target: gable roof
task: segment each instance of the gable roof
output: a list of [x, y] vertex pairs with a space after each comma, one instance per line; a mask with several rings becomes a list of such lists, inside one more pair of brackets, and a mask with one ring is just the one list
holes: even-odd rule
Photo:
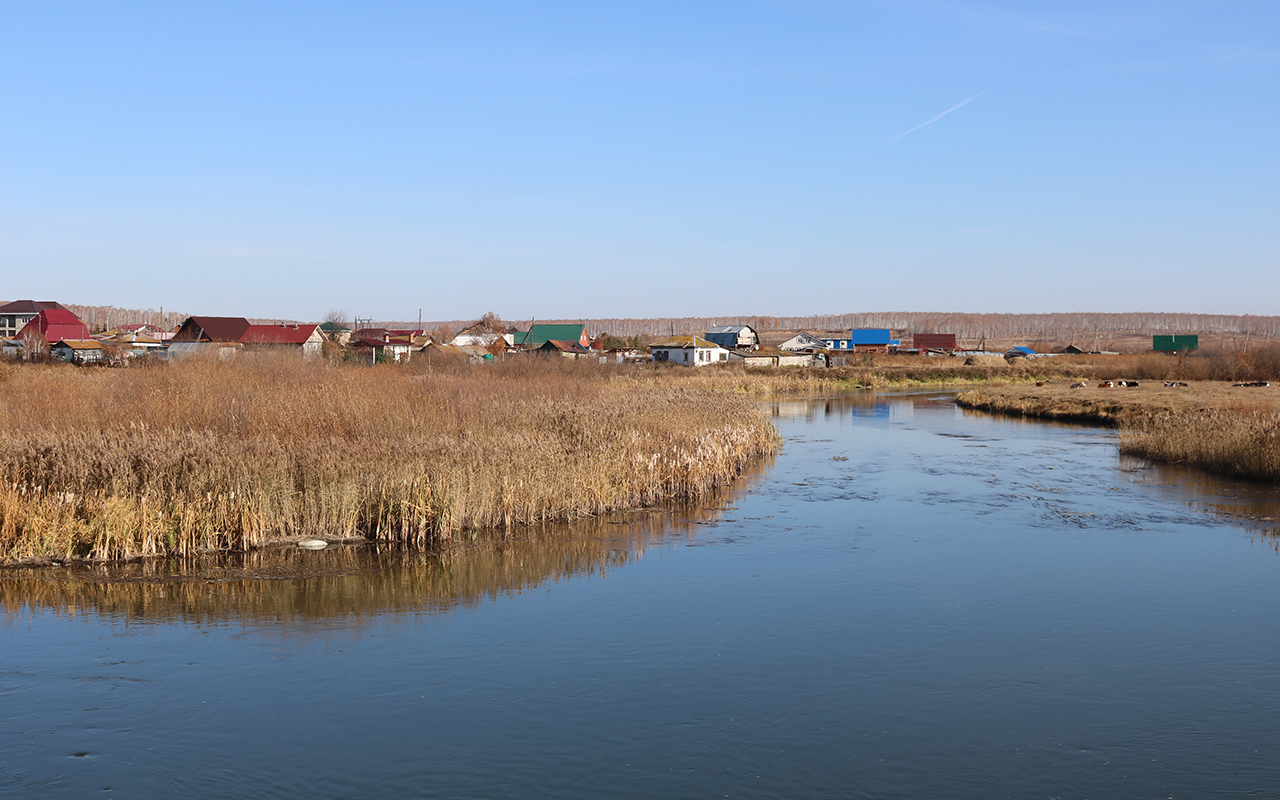
[[674, 336], [654, 342], [650, 343], [650, 348], [686, 349], [693, 348], [719, 348], [719, 345], [697, 336], [687, 335], [689, 336]]
[[240, 340], [244, 344], [288, 344], [301, 345], [311, 340], [317, 333], [319, 326], [315, 324], [296, 325], [250, 325]]
[[181, 341], [239, 342], [251, 326], [247, 319], [235, 317], [193, 316], [185, 320], [175, 338]]
[[544, 350], [553, 350], [566, 353], [584, 354], [590, 352], [577, 341], [549, 340], [542, 345], [537, 349]]
[[750, 330], [755, 333], [754, 329], [749, 326], [743, 325], [726, 325], [722, 326], [716, 326], [707, 330], [706, 333], [711, 334], [736, 334], [746, 330]]

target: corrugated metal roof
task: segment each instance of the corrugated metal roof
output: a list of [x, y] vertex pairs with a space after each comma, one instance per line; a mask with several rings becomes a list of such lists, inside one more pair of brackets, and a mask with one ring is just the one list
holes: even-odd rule
[[314, 324], [305, 325], [251, 325], [241, 338], [241, 342], [247, 344], [291, 344], [300, 345], [309, 341], [316, 332], [319, 326]]
[[742, 325], [726, 325], [713, 327], [706, 331], [707, 334], [736, 334], [746, 330], [750, 330], [755, 331], [750, 326]]
[[540, 346], [550, 340], [565, 341], [581, 341], [585, 334], [585, 326], [580, 324], [533, 324], [522, 343], [531, 345]]

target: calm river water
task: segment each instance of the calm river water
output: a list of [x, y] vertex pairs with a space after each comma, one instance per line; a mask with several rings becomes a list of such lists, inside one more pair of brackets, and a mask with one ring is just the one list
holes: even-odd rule
[[[944, 394], [787, 402], [773, 407], [785, 449], [708, 507], [680, 514], [653, 509], [503, 544], [481, 544], [437, 556], [366, 547], [268, 551], [241, 557], [117, 568], [0, 572], [0, 797], [358, 798], [1127, 798], [1280, 797], [1280, 553], [1269, 517], [1280, 518], [1280, 492], [1121, 459], [1111, 431], [1003, 419], [962, 412]], [[314, 572], [304, 580], [281, 578], [299, 566]]]

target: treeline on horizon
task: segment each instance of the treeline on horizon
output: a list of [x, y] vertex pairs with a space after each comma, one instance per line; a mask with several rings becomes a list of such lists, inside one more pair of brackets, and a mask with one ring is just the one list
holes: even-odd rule
[[[1070, 342], [1101, 333], [1145, 335], [1169, 333], [1222, 334], [1280, 338], [1280, 316], [1142, 312], [1110, 313], [1076, 312], [1032, 314], [1013, 313], [906, 312], [900, 311], [790, 316], [737, 315], [732, 316], [628, 318], [508, 318], [506, 324], [525, 330], [531, 322], [585, 324], [590, 335], [606, 333], [622, 337], [698, 333], [718, 325], [750, 325], [759, 332], [786, 331], [834, 332], [856, 328], [888, 328], [901, 333], [953, 333], [961, 339], [1036, 337], [1048, 341]], [[64, 304], [92, 329], [105, 329], [124, 324], [149, 324], [169, 329], [187, 317], [189, 313], [162, 312], [152, 309], [128, 309], [106, 306]], [[422, 321], [421, 327], [428, 330], [459, 330], [477, 321], [473, 319]], [[419, 327], [418, 321], [385, 320], [374, 324], [395, 328]], [[309, 321], [254, 318], [257, 323]]]
[[[908, 333], [955, 333], [960, 339], [1002, 338], [1030, 336], [1068, 342], [1100, 333], [1118, 333], [1142, 335], [1169, 333], [1230, 334], [1280, 338], [1280, 316], [1230, 315], [1149, 312], [1117, 313], [1072, 312], [1068, 313], [1022, 314], [1005, 313], [981, 314], [950, 312], [859, 312], [854, 313], [787, 317], [746, 316], [630, 318], [534, 319], [540, 323], [577, 323], [586, 325], [589, 333], [607, 333], [621, 337], [698, 333], [719, 325], [749, 325], [761, 333], [780, 331], [836, 332], [857, 328], [885, 328]], [[424, 323], [424, 327], [460, 329], [475, 320], [456, 320]], [[507, 321], [523, 329], [528, 326], [530, 319]], [[388, 323], [399, 327], [417, 323]]]

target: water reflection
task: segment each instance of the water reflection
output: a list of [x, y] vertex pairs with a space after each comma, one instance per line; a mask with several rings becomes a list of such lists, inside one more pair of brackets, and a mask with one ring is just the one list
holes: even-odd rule
[[69, 616], [91, 613], [132, 621], [239, 619], [248, 622], [282, 622], [335, 617], [354, 622], [386, 613], [439, 614], [570, 578], [600, 576], [643, 557], [648, 550], [697, 536], [701, 526], [715, 523], [729, 510], [746, 485], [769, 467], [767, 462], [759, 464], [701, 506], [654, 508], [523, 530], [511, 535], [498, 531], [475, 533], [472, 541], [441, 551], [426, 551], [380, 542], [333, 546], [316, 552], [283, 545], [247, 553], [225, 553], [128, 563], [0, 570], [0, 613], [11, 618], [25, 608], [47, 608]]

